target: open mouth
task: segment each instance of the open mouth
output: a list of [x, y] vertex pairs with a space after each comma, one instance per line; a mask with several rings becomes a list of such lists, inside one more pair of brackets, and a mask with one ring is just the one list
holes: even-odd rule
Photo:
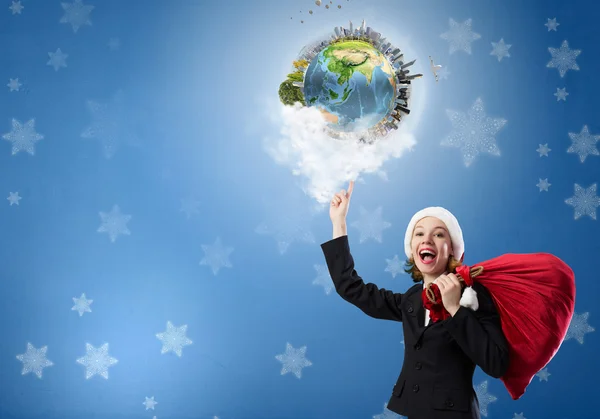
[[419, 251], [419, 256], [422, 263], [426, 264], [430, 264], [434, 262], [437, 256], [432, 250], [425, 249], [420, 252]]

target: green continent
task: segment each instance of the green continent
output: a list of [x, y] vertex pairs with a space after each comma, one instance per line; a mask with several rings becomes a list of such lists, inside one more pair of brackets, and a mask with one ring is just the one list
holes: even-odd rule
[[338, 98], [339, 97], [338, 93], [337, 93], [334, 91], [330, 89], [329, 88], [329, 92], [331, 99], [335, 99], [334, 100]]
[[373, 62], [376, 59], [382, 60], [381, 54], [368, 43], [361, 41], [346, 41], [331, 45], [323, 51], [323, 56], [328, 59], [327, 69], [338, 76], [338, 85], [345, 85], [356, 70], [367, 77], [367, 84], [370, 84], [374, 68], [377, 64]]

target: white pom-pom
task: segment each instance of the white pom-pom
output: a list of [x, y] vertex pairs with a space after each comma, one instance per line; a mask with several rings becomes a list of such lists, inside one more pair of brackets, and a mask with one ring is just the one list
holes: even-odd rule
[[477, 311], [479, 307], [478, 303], [477, 294], [475, 290], [471, 287], [467, 287], [464, 291], [462, 296], [460, 300], [460, 305], [472, 309], [473, 311]]

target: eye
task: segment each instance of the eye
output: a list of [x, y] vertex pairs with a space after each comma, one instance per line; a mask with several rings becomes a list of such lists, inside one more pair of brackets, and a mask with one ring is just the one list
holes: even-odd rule
[[420, 232], [419, 232], [414, 235], [416, 236], [421, 236], [424, 234]]

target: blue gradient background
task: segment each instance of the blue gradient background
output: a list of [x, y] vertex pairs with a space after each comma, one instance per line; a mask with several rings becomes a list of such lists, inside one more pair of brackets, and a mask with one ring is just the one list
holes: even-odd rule
[[[318, 244], [331, 239], [331, 225], [326, 212], [314, 216], [307, 227], [315, 236], [314, 244], [294, 243], [281, 255], [273, 238], [255, 233], [256, 225], [313, 205], [288, 168], [279, 166], [262, 150], [261, 139], [277, 132], [259, 104], [267, 97], [274, 98], [298, 51], [313, 38], [330, 33], [334, 26], [365, 21], [393, 42], [408, 38], [419, 62], [428, 70], [428, 54], [450, 69], [450, 77], [435, 84], [429, 72], [413, 86], [427, 91], [414, 151], [384, 165], [390, 180], [368, 175], [365, 184], [356, 184], [348, 222], [357, 220], [360, 205], [371, 211], [382, 206], [384, 219], [393, 225], [383, 232], [383, 242], [358, 242], [358, 230], [349, 226], [350, 246], [360, 274], [368, 281], [401, 292], [413, 284], [407, 275], [391, 277], [384, 261], [402, 253], [404, 229], [413, 213], [424, 206], [443, 205], [458, 215], [465, 235], [467, 265], [505, 253], [545, 251], [559, 256], [575, 270], [578, 288], [576, 313], [590, 312], [589, 325], [597, 327], [599, 227], [589, 216], [574, 221], [573, 208], [563, 202], [574, 194], [574, 182], [586, 187], [600, 180], [599, 156], [589, 156], [583, 165], [575, 154], [567, 154], [570, 132], [579, 132], [585, 123], [593, 134], [600, 133], [596, 100], [600, 96], [597, 17], [600, 9], [590, 1], [480, 1], [466, 0], [414, 2], [352, 0], [327, 11], [310, 1], [92, 1], [91, 26], [82, 26], [75, 35], [70, 25], [58, 23], [64, 12], [58, 1], [22, 0], [23, 14], [12, 16], [6, 0], [0, 10], [0, 85], [17, 76], [24, 85], [21, 92], [0, 91], [0, 132], [10, 132], [10, 119], [36, 119], [36, 130], [46, 138], [36, 144], [36, 155], [11, 155], [9, 142], [0, 141], [0, 198], [19, 190], [20, 205], [0, 204], [0, 418], [213, 418], [371, 418], [381, 412], [403, 363], [402, 325], [369, 318], [337, 296], [311, 284], [317, 274], [312, 265], [325, 263]], [[522, 411], [525, 418], [597, 418], [598, 333], [585, 334], [585, 344], [567, 340], [549, 367], [548, 383], [535, 377], [522, 400], [512, 401], [501, 383], [477, 370], [474, 384], [489, 380], [489, 391], [499, 399], [488, 407], [488, 418], [511, 418]], [[452, 128], [445, 109], [465, 111], [481, 96], [488, 115], [509, 120], [496, 138], [502, 157], [479, 156], [471, 167], [465, 169], [459, 150], [439, 147]], [[91, 120], [85, 101], [107, 102], [122, 88], [141, 143], [136, 147], [123, 146], [110, 161], [104, 158], [99, 142], [79, 137]], [[483, 37], [472, 43], [473, 54], [448, 54], [448, 43], [440, 38], [451, 17], [460, 22], [472, 17], [474, 31]], [[85, 342], [97, 346], [109, 342], [109, 354], [120, 361], [109, 369], [109, 379], [84, 377], [85, 368], [74, 361], [85, 354]], [[131, 236], [120, 236], [115, 243], [99, 232], [99, 211], [109, 211], [114, 203], [131, 216]], [[183, 357], [160, 353], [161, 343], [154, 335], [165, 330], [168, 319], [177, 326], [187, 324], [192, 345], [183, 348]], [[290, 374], [282, 376], [275, 355], [283, 353], [287, 341], [297, 348], [306, 345], [311, 367], [304, 368], [301, 380]], [[551, 58], [547, 47], [559, 47], [564, 38], [582, 54], [576, 59], [581, 71], [569, 71], [564, 79], [546, 65]], [[235, 249], [230, 258], [233, 265], [215, 274], [201, 264], [203, 244], [212, 244], [217, 236]], [[17, 355], [25, 352], [27, 342], [48, 348], [47, 356], [55, 365], [44, 369], [41, 381], [32, 374], [22, 375]], [[199, 214], [188, 220], [180, 210], [180, 198], [193, 195], [200, 201]], [[57, 72], [45, 62], [56, 47], [68, 54], [67, 66]], [[95, 302], [82, 317], [72, 310], [72, 298], [84, 294]], [[490, 47], [501, 38], [511, 45], [510, 57], [498, 62]], [[553, 95], [557, 87], [567, 87], [567, 102], [557, 102]], [[555, 16], [560, 24], [557, 32], [548, 32], [544, 23]], [[121, 39], [121, 49], [111, 52], [106, 44], [112, 36]], [[536, 183], [546, 176], [552, 185], [548, 192], [539, 192]], [[155, 396], [155, 410], [144, 410], [143, 398]], [[538, 144], [549, 144], [550, 157], [539, 158]]]

